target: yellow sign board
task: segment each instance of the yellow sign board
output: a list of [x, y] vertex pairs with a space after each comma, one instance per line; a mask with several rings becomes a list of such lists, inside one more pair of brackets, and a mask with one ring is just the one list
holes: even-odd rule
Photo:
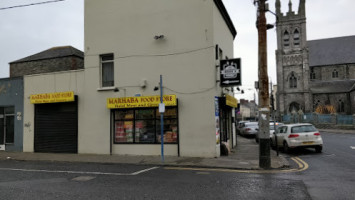
[[[133, 108], [154, 107], [158, 107], [160, 103], [160, 96], [143, 96], [141, 97], [134, 97], [114, 98], [108, 98], [107, 101], [107, 108], [111, 109], [114, 108]], [[164, 95], [163, 98], [163, 103], [167, 106], [176, 106], [177, 102], [176, 95]]]
[[74, 92], [72, 91], [68, 91], [66, 92], [49, 93], [39, 94], [30, 95], [30, 103], [35, 104], [51, 103], [66, 102], [71, 102], [75, 100], [74, 97]]
[[238, 104], [238, 103], [237, 99], [232, 96], [228, 95], [226, 95], [226, 105], [231, 106], [229, 107], [237, 108]]

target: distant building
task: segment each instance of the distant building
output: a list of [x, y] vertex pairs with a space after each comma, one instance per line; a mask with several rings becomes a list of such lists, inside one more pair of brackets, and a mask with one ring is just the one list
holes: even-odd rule
[[54, 47], [36, 54], [27, 57], [19, 60], [14, 61], [10, 63], [10, 77], [17, 77], [26, 75], [53, 72], [62, 71], [82, 69], [84, 68], [84, 53], [76, 48], [69, 46], [61, 46], [59, 47]]
[[355, 36], [344, 37], [307, 41], [305, 0], [300, 0], [298, 12], [297, 15], [292, 9], [292, 2], [289, 0], [289, 11], [284, 15], [281, 11], [281, 0], [276, 0], [277, 28], [277, 48], [276, 52], [277, 66], [277, 106], [279, 115], [297, 112], [301, 110], [305, 113], [314, 112], [334, 113], [345, 114], [355, 114]]
[[258, 118], [258, 109], [257, 105], [254, 100], [250, 100], [240, 99], [240, 111], [237, 115], [237, 118], [239, 121], [244, 120], [242, 121], [247, 120], [256, 121]]
[[[82, 69], [84, 62], [83, 52], [70, 46], [65, 46], [63, 47], [55, 47], [33, 55], [10, 63], [10, 78], [6, 78], [0, 79], [0, 150], [11, 151], [16, 151], [20, 152], [23, 151], [23, 133], [24, 127], [28, 127], [29, 123], [24, 121], [24, 99], [29, 99], [24, 97], [24, 76], [29, 75], [47, 73], [51, 73], [59, 71]], [[42, 130], [47, 131], [52, 128], [49, 126]], [[66, 85], [70, 84], [70, 79], [66, 79]], [[43, 87], [48, 87], [48, 83], [44, 83]], [[60, 123], [61, 127], [66, 124]], [[34, 87], [33, 85], [29, 85], [29, 87]]]

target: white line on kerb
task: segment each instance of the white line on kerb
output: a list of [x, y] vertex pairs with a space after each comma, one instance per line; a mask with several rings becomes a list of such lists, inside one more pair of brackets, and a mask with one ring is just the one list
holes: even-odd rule
[[98, 172], [94, 172], [76, 171], [70, 171], [52, 170], [44, 170], [28, 169], [24, 169], [6, 168], [0, 168], [0, 170], [5, 171], [15, 171], [32, 172], [36, 172], [55, 173], [60, 173], [79, 174], [83, 174], [102, 175], [109, 175], [120, 176], [124, 176], [137, 175], [145, 172], [159, 168], [160, 167], [154, 167], [146, 169], [131, 173], [114, 173]]
[[355, 146], [350, 146], [351, 149], [355, 149]]

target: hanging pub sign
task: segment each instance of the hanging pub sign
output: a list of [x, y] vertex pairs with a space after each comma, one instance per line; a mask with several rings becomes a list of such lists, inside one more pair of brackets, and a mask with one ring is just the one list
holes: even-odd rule
[[241, 61], [240, 57], [235, 59], [221, 60], [220, 63], [220, 85], [223, 87], [237, 86], [241, 85]]

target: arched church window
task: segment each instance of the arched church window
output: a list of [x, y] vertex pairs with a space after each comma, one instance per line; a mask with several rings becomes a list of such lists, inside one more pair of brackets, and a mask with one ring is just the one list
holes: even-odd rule
[[300, 45], [300, 35], [298, 30], [297, 28], [294, 32], [293, 37], [294, 46], [297, 47]]
[[287, 29], [284, 33], [283, 37], [284, 47], [289, 47], [290, 43], [289, 44], [290, 40], [290, 37], [288, 32]]
[[310, 79], [312, 80], [316, 79], [316, 75], [313, 68], [312, 67], [310, 74]]
[[339, 100], [338, 105], [338, 112], [345, 112], [344, 106], [344, 102], [341, 100]]
[[289, 79], [290, 88], [297, 88], [297, 78], [294, 73], [293, 71]]
[[335, 68], [334, 71], [332, 73], [332, 78], [338, 78], [338, 72]]

